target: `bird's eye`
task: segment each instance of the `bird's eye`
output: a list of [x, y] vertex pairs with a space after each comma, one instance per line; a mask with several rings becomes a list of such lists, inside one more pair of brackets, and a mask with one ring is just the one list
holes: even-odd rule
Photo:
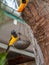
[[26, 0], [22, 0], [22, 3], [26, 3]]

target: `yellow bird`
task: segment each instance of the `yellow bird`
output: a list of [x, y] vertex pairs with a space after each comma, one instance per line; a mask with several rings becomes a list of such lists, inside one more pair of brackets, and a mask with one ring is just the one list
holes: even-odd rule
[[13, 30], [11, 33], [11, 38], [10, 38], [8, 46], [6, 51], [7, 53], [10, 47], [11, 46], [16, 42], [20, 39], [19, 38], [15, 31]]
[[13, 30], [11, 33], [11, 39], [9, 41], [9, 46], [13, 45], [15, 42], [19, 40], [19, 38], [15, 31]]
[[18, 12], [22, 12], [27, 5], [29, 0], [20, 0], [20, 5], [18, 9]]
[[10, 41], [9, 42], [9, 46], [12, 46], [17, 40], [18, 42], [19, 37], [14, 37], [12, 34]]

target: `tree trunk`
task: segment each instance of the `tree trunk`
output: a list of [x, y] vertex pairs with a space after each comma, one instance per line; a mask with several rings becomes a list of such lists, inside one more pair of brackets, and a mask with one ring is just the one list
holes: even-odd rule
[[25, 20], [27, 24], [29, 24], [33, 31], [34, 35], [37, 40], [40, 47], [42, 51], [44, 58], [45, 65], [49, 65], [49, 4], [48, 6], [49, 2], [47, 2], [48, 0], [47, 1], [45, 0], [41, 1], [43, 0], [30, 0], [27, 6], [24, 10], [22, 14], [23, 19]]

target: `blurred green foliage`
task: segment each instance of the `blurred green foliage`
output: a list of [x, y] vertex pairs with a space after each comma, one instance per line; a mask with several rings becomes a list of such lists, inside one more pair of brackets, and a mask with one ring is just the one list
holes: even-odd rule
[[7, 65], [7, 61], [6, 56], [7, 58], [7, 53], [3, 52], [5, 53], [0, 53], [0, 65]]
[[4, 13], [0, 8], [0, 20], [1, 22], [4, 18]]
[[4, 13], [4, 11], [0, 9], [0, 25], [7, 23], [8, 18]]

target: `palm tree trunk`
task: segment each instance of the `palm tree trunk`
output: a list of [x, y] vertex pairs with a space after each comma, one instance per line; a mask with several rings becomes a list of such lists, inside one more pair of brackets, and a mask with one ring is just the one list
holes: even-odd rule
[[49, 65], [49, 4], [48, 6], [49, 2], [45, 2], [49, 0], [30, 0], [30, 3], [29, 1], [28, 5], [24, 10], [22, 14], [23, 19], [25, 20], [27, 24], [29, 24], [31, 28], [33, 31], [34, 35], [38, 42], [38, 44], [39, 44], [43, 54], [44, 58], [45, 65]]

